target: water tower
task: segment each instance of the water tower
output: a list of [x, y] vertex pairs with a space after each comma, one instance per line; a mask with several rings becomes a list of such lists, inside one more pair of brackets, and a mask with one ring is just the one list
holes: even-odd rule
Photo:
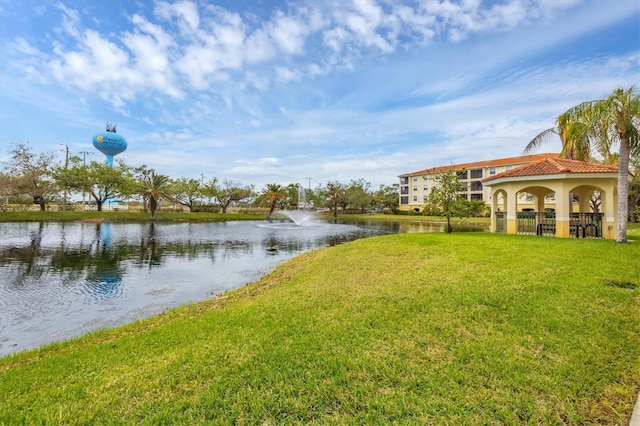
[[106, 155], [106, 164], [113, 167], [113, 157], [125, 151], [127, 147], [126, 139], [116, 133], [116, 125], [112, 125], [111, 123], [107, 123], [105, 132], [101, 132], [95, 135], [92, 140], [94, 147], [104, 154]]

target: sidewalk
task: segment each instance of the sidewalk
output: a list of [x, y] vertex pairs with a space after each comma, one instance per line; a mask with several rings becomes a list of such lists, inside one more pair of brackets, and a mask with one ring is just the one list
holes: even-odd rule
[[640, 394], [639, 394], [633, 411], [632, 416], [630, 420], [629, 426], [640, 426]]

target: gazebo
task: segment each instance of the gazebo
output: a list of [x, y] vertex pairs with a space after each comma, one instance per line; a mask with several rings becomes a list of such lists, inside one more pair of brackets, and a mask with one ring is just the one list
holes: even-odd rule
[[[526, 234], [563, 237], [615, 239], [617, 223], [617, 166], [612, 166], [558, 158], [549, 158], [518, 167], [481, 180], [482, 184], [491, 187], [491, 231], [512, 234]], [[518, 209], [519, 200], [523, 205], [525, 200], [534, 203], [535, 209]]]

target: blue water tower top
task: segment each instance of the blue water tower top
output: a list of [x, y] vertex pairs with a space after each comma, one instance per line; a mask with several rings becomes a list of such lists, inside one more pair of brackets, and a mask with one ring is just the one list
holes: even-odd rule
[[105, 132], [101, 132], [95, 135], [92, 140], [94, 147], [107, 156], [107, 164], [112, 165], [113, 163], [113, 156], [121, 153], [127, 149], [127, 143], [125, 138], [117, 134], [115, 125], [108, 123]]

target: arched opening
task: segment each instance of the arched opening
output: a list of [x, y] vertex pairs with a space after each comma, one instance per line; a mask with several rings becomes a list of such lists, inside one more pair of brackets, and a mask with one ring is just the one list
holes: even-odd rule
[[571, 188], [571, 195], [573, 193], [572, 208], [570, 215], [570, 230], [571, 236], [579, 238], [586, 238], [591, 237], [598, 238], [603, 235], [603, 225], [604, 215], [603, 211], [607, 208], [606, 203], [607, 195], [605, 190], [595, 185], [584, 184]]
[[517, 192], [517, 212], [516, 217], [518, 234], [533, 235], [551, 236], [555, 235], [556, 225], [556, 201], [554, 189], [542, 186], [528, 186], [521, 189]]
[[491, 227], [493, 232], [502, 233], [507, 233], [506, 219], [507, 221], [507, 194], [504, 190], [500, 189], [491, 194], [492, 210], [494, 213], [492, 217], [492, 223]]

